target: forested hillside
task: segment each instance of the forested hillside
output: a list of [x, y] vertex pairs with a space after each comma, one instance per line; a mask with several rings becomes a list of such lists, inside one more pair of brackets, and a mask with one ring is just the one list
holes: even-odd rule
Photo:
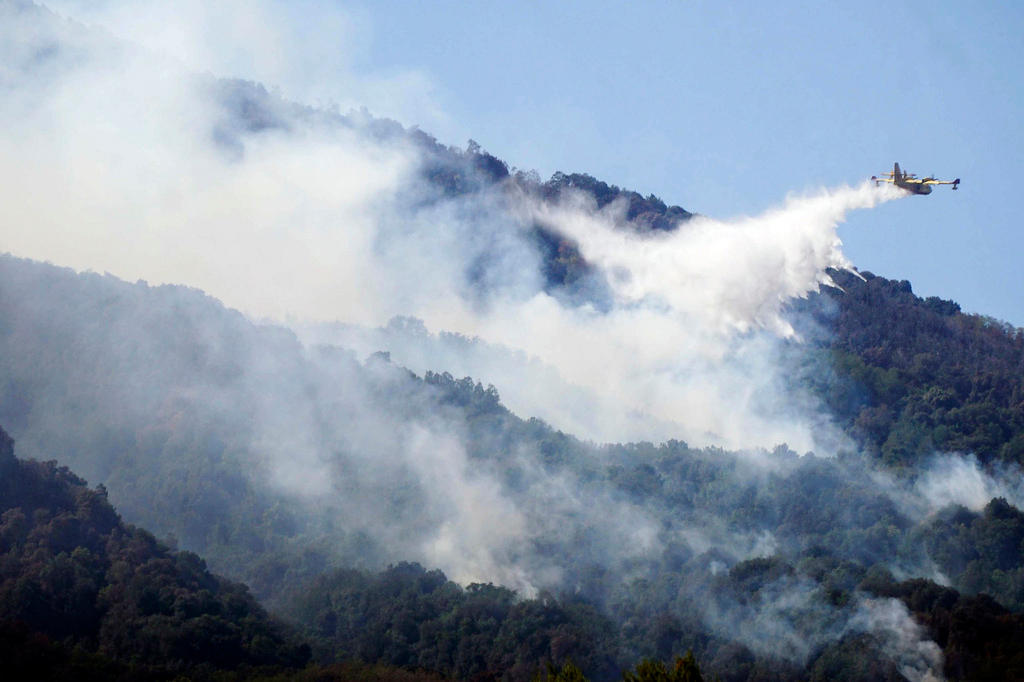
[[1024, 331], [984, 316], [963, 314], [956, 302], [915, 296], [908, 281], [896, 282], [865, 273], [834, 272], [839, 289], [831, 289], [825, 294], [836, 303], [838, 312], [829, 325], [832, 360], [839, 376], [853, 380], [844, 387], [832, 387], [826, 397], [830, 406], [867, 450], [890, 466], [909, 468], [936, 451], [973, 453], [985, 463], [1024, 464]]
[[284, 625], [271, 619], [244, 587], [210, 574], [201, 558], [190, 552], [173, 552], [144, 530], [124, 524], [107, 500], [105, 488], [89, 489], [83, 480], [55, 462], [28, 462], [15, 459], [11, 438], [0, 429], [0, 645], [4, 650], [4, 671], [14, 679], [74, 678], [93, 679], [155, 677], [168, 679], [184, 673], [202, 678], [212, 676], [217, 670], [302, 668], [311, 654]]
[[[672, 616], [654, 595], [673, 593], [637, 585], [616, 610], [631, 617], [619, 627], [585, 599], [546, 595], [525, 601], [509, 589], [488, 585], [458, 586], [416, 565], [401, 564], [376, 575], [351, 570], [328, 573], [294, 595], [284, 613], [304, 626], [324, 666], [301, 671], [310, 650], [278, 623], [271, 622], [242, 587], [211, 576], [195, 554], [170, 552], [144, 531], [124, 525], [106, 501], [104, 489], [92, 490], [65, 468], [15, 459], [10, 439], [1, 432], [0, 524], [0, 641], [9, 673], [24, 679], [152, 679], [186, 673], [195, 680], [230, 672], [237, 678], [348, 679], [430, 679], [387, 667], [365, 668], [348, 662], [360, 660], [442, 672], [458, 679], [489, 677], [527, 679], [552, 662], [573, 662], [596, 679], [611, 679], [630, 664], [626, 656], [638, 650], [652, 657], [669, 658], [683, 642], [700, 645], [707, 667], [724, 679], [900, 679], [905, 652], [891, 652], [878, 634], [851, 633], [820, 651], [802, 668], [778, 659], [760, 657], [743, 647], [705, 639], [700, 623]], [[778, 560], [753, 560], [737, 564], [722, 578], [704, 586], [726, 605], [734, 598], [753, 599], [783, 579], [820, 579], [822, 605], [843, 603], [858, 593], [876, 596], [871, 608], [892, 609], [881, 598], [899, 598], [944, 649], [947, 673], [958, 679], [1016, 678], [1024, 669], [1017, 642], [1024, 633], [1024, 618], [1009, 613], [986, 597], [968, 598], [924, 580], [896, 583], [886, 571], [832, 558], [816, 549], [794, 566]], [[986, 516], [1007, 517], [995, 504]]]
[[[53, 454], [101, 479], [121, 508], [240, 579], [305, 628], [323, 662], [354, 656], [468, 676], [486, 671], [528, 678], [530, 666], [572, 658], [599, 680], [647, 656], [664, 660], [693, 649], [705, 670], [735, 680], [772, 672], [792, 679], [828, 666], [848, 671], [867, 642], [879, 642], [878, 660], [927, 668], [931, 659], [886, 650], [893, 623], [908, 618], [885, 599], [900, 597], [924, 628], [915, 637], [932, 638], [964, 675], [988, 664], [968, 636], [959, 618], [1010, 624], [1024, 602], [1023, 515], [1004, 499], [972, 508], [946, 505], [930, 485], [950, 482], [942, 461], [924, 461], [889, 478], [867, 455], [827, 459], [778, 447], [774, 452], [730, 452], [675, 442], [596, 446], [508, 412], [494, 388], [439, 372], [417, 377], [377, 355], [362, 362], [335, 348], [305, 349], [283, 330], [256, 326], [195, 291], [134, 285], [6, 258], [3, 266], [4, 419], [23, 432], [34, 457]], [[377, 496], [387, 525], [337, 504], [320, 510], [244, 465], [257, 455], [250, 414], [272, 416], [300, 394], [318, 406], [332, 395], [335, 424], [351, 429], [367, 403], [375, 412], [405, 419], [440, 419], [456, 430], [477, 475], [468, 481], [454, 469], [440, 486], [477, 484], [486, 471], [498, 503], [525, 511], [543, 501], [538, 517], [524, 516], [530, 544], [496, 544], [493, 537], [481, 541], [517, 571], [550, 576], [539, 602], [499, 587], [457, 587], [440, 574], [411, 566], [379, 575], [339, 568], [355, 565], [371, 570], [390, 557], [427, 560], [416, 544], [386, 546], [390, 539], [428, 532], [421, 511], [433, 509], [434, 532], [465, 520], [435, 508], [429, 483], [406, 474], [382, 480], [363, 470], [358, 451], [337, 450], [322, 472], [345, 466], [361, 479], [338, 479], [346, 496], [363, 509]], [[968, 600], [947, 588], [940, 603], [921, 602], [889, 574], [932, 576], [938, 569], [963, 594], [990, 594], [1000, 602]], [[760, 643], [768, 627], [789, 644], [762, 649]], [[650, 536], [642, 546], [628, 539], [623, 521]], [[288, 376], [302, 376], [302, 390], [279, 383]], [[547, 491], [553, 482], [584, 505]], [[988, 491], [1016, 493], [990, 477]], [[336, 401], [351, 391], [360, 403]], [[124, 326], [141, 314], [144, 327]], [[483, 634], [466, 640], [466, 627]]]
[[0, 4], [14, 105], [5, 152], [13, 157], [5, 239], [0, 260], [0, 652], [52, 678], [323, 678], [551, 680], [660, 679], [1018, 679], [1024, 676], [1024, 332], [852, 267], [836, 230], [848, 214], [901, 197], [869, 182], [791, 198], [765, 215], [722, 222], [580, 173], [538, 174], [511, 167], [472, 141], [458, 149], [391, 120], [295, 104], [258, 84], [195, 74], [30, 4]]

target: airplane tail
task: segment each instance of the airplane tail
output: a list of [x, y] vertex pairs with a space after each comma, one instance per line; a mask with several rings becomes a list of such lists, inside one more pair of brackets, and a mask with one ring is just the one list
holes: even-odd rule
[[893, 178], [895, 182], [899, 181], [903, 179], [903, 175], [899, 166], [898, 162], [895, 162], [894, 165]]

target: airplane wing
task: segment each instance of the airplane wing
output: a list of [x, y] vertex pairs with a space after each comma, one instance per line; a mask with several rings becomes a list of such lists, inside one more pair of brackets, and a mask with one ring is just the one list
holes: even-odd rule
[[928, 178], [921, 182], [921, 184], [930, 185], [952, 185], [952, 190], [957, 190], [960, 183], [960, 178], [956, 178], [955, 180], [949, 181], [938, 180], [933, 178]]

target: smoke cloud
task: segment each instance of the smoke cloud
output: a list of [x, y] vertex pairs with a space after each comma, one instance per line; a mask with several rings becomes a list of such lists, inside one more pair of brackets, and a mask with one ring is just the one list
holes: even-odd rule
[[[695, 553], [717, 551], [730, 561], [775, 553], [779, 544], [768, 530], [735, 532], [723, 519], [670, 529], [647, 504], [563, 471], [552, 473], [528, 447], [516, 453], [514, 486], [495, 463], [471, 457], [462, 423], [429, 405], [430, 394], [404, 384], [396, 364], [418, 372], [446, 370], [496, 385], [510, 410], [596, 442], [682, 440], [744, 450], [786, 442], [797, 451], [833, 455], [846, 441], [817, 401], [791, 382], [786, 350], [800, 341], [785, 305], [830, 283], [827, 268], [848, 268], [837, 230], [849, 213], [902, 196], [895, 189], [864, 184], [794, 196], [762, 215], [722, 221], [698, 216], [665, 233], [636, 233], [620, 203], [599, 209], [581, 194], [552, 205], [507, 182], [452, 200], [423, 179], [424, 153], [407, 135], [377, 136], [364, 116], [341, 117], [267, 95], [255, 112], [230, 99], [234, 88], [192, 71], [210, 60], [223, 70], [238, 64], [210, 35], [258, 36], [268, 55], [303, 53], [273, 4], [208, 16], [204, 3], [189, 3], [184, 23], [115, 3], [88, 17], [132, 38], [165, 25], [151, 51], [14, 2], [0, 6], [0, 81], [5, 105], [0, 115], [0, 248], [18, 256], [132, 280], [195, 286], [250, 317], [290, 327], [274, 345], [239, 350], [197, 321], [191, 341], [229, 369], [187, 387], [188, 398], [245, 435], [240, 466], [264, 486], [313, 509], [326, 529], [335, 520], [370, 539], [361, 551], [379, 562], [412, 558], [441, 568], [458, 581], [497, 581], [528, 593], [575, 578], [537, 546], [577, 547], [587, 560], [620, 577], [673, 542]], [[807, 624], [830, 623], [829, 635], [849, 626], [811, 597], [812, 586], [797, 579], [768, 593], [760, 610], [722, 603], [705, 614], [711, 624], [745, 622], [742, 637], [783, 646], [788, 657], [806, 657]], [[537, 223], [573, 242], [611, 293], [608, 301], [568, 301], [546, 285], [531, 228]], [[889, 602], [863, 604], [861, 629], [889, 633], [906, 675], [924, 679], [941, 664], [908, 617]], [[950, 460], [917, 483], [917, 493], [934, 505], [956, 502], [977, 506], [984, 496], [1004, 492], [962, 460]], [[144, 407], [173, 412], [159, 395], [140, 400], [133, 381], [110, 381], [109, 412], [143, 417]], [[268, 57], [249, 73], [288, 85], [303, 65]], [[359, 357], [390, 350], [394, 364], [321, 361], [322, 345], [351, 349]], [[137, 319], [105, 320], [126, 347], [154, 343]], [[352, 77], [354, 96], [402, 90], [407, 80], [373, 82]], [[402, 411], [376, 396], [382, 383], [404, 398]], [[284, 90], [298, 97], [334, 97], [301, 84]], [[350, 19], [334, 14], [327, 27], [352, 36]], [[96, 466], [94, 480], [131, 480]], [[753, 454], [750, 479], [772, 468]], [[314, 47], [329, 40], [325, 31], [314, 34]]]
[[973, 511], [980, 511], [991, 499], [1001, 497], [1017, 508], [1024, 508], [1024, 477], [1018, 467], [996, 463], [987, 471], [975, 456], [945, 453], [935, 455], [914, 484], [913, 493], [918, 503], [917, 510], [918, 514], [932, 513], [950, 505], [961, 505]]
[[938, 645], [926, 636], [921, 626], [914, 622], [906, 608], [900, 601], [893, 599], [865, 599], [860, 604], [857, 612], [851, 621], [850, 628], [874, 633], [884, 641], [884, 651], [896, 664], [900, 673], [911, 682], [936, 682], [945, 678], [942, 672], [943, 655]]
[[[850, 266], [842, 254], [836, 229], [848, 212], [899, 197], [899, 192], [866, 184], [788, 200], [783, 207], [761, 216], [726, 222], [697, 217], [670, 233], [638, 234], [627, 226], [620, 204], [598, 211], [581, 196], [556, 206], [517, 196], [520, 225], [539, 222], [571, 239], [608, 280], [614, 300], [610, 310], [567, 304], [537, 287], [536, 261], [522, 241], [503, 249], [503, 287], [483, 310], [459, 298], [455, 286], [464, 262], [449, 270], [448, 286], [422, 297], [404, 311], [418, 319], [392, 324], [376, 333], [338, 326], [305, 329], [307, 338], [370, 349], [375, 344], [391, 351], [397, 361], [419, 372], [440, 367], [496, 383], [513, 412], [539, 416], [561, 428], [600, 441], [681, 439], [739, 449], [784, 442], [801, 451], [834, 452], [844, 441], [809, 397], [794, 390], [781, 351], [797, 335], [782, 313], [786, 303], [831, 283], [825, 269]], [[429, 263], [445, 263], [458, 240], [445, 240], [441, 252], [418, 240], [414, 249], [403, 250], [403, 264], [416, 263], [418, 254], [430, 253]]]
[[[146, 37], [163, 25], [153, 44], [174, 54], [174, 59], [118, 41], [99, 41], [79, 24], [57, 21], [59, 35], [41, 34], [32, 11], [5, 10], [9, 114], [2, 119], [4, 248], [13, 254], [155, 283], [183, 283], [200, 288], [251, 315], [296, 323], [321, 320], [376, 326], [399, 314], [419, 318], [434, 332], [449, 331], [523, 353], [528, 361], [509, 367], [497, 353], [472, 367], [474, 377], [496, 384], [511, 409], [598, 441], [677, 438], [734, 448], [785, 442], [800, 451], [833, 452], [842, 439], [804, 395], [793, 393], [779, 364], [780, 342], [796, 334], [781, 313], [786, 302], [828, 283], [826, 267], [848, 267], [836, 230], [848, 212], [900, 196], [895, 190], [864, 185], [794, 198], [764, 215], [724, 222], [698, 216], [672, 233], [639, 235], [628, 229], [621, 204], [598, 211], [578, 196], [555, 206], [499, 191], [448, 202], [409, 200], [437, 193], [416, 179], [421, 150], [403, 140], [381, 141], [355, 126], [316, 123], [297, 108], [277, 107], [278, 125], [253, 131], [252, 121], [238, 120], [210, 92], [215, 85], [180, 66], [210, 60], [225, 69], [233, 65], [203, 36], [238, 13], [193, 9], [175, 23], [114, 3], [92, 13], [117, 30]], [[525, 227], [540, 222], [573, 241], [609, 283], [615, 299], [610, 310], [568, 304], [544, 291], [538, 256]], [[296, 47], [289, 35], [264, 35], [285, 20], [245, 22], [224, 33], [243, 45], [254, 34], [275, 44]], [[456, 368], [424, 354], [395, 347], [395, 360], [417, 371]], [[287, 67], [256, 63], [254, 74], [287, 79]], [[275, 17], [280, 7], [259, 5], [255, 17]], [[484, 275], [466, 279], [484, 261]]]

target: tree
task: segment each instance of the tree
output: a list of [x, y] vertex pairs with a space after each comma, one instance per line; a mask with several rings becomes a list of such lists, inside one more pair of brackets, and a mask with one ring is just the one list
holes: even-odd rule
[[682, 657], [676, 657], [675, 662], [671, 670], [668, 669], [664, 662], [647, 659], [640, 662], [636, 667], [635, 671], [624, 671], [623, 676], [624, 682], [703, 682], [704, 679], [692, 650]]

